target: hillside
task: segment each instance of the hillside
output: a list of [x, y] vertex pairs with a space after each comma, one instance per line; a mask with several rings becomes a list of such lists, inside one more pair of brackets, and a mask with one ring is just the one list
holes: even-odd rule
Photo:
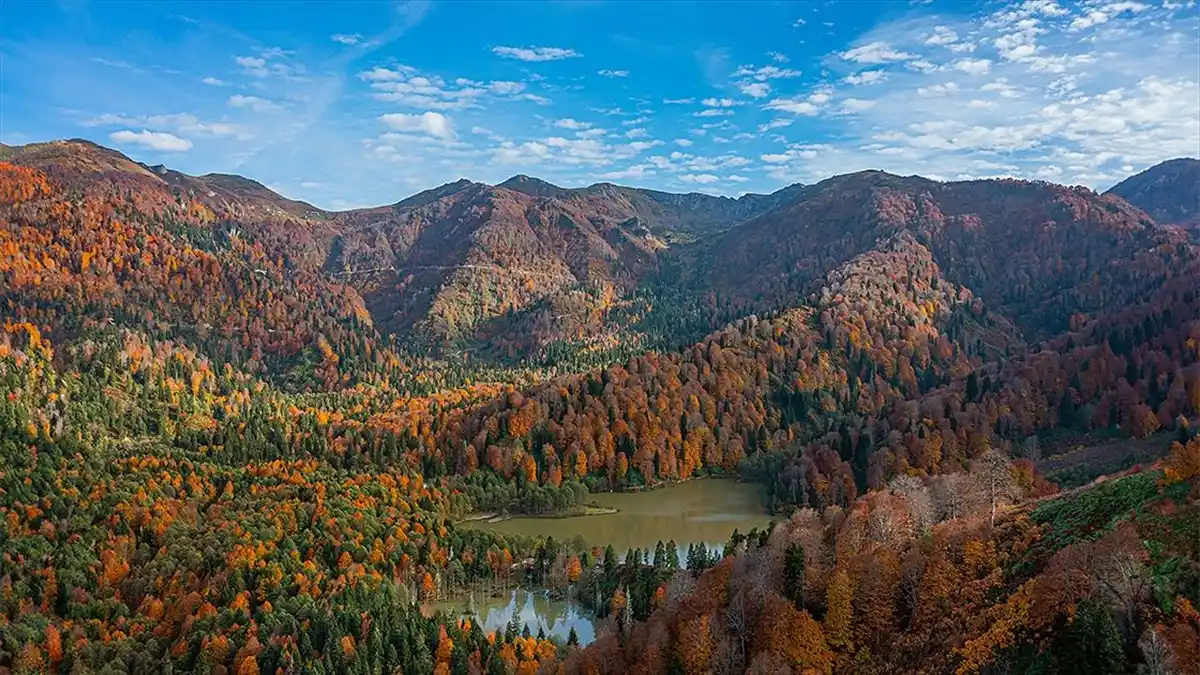
[[899, 231], [907, 231], [928, 247], [948, 279], [963, 285], [1020, 328], [1030, 340], [1042, 340], [1066, 330], [1069, 316], [1117, 309], [1141, 297], [1172, 274], [1188, 256], [1185, 237], [1163, 229], [1118, 199], [1102, 196], [1085, 189], [1014, 180], [938, 183], [917, 177], [903, 178], [878, 171], [835, 177], [803, 189], [796, 201], [752, 219], [733, 231], [695, 247], [696, 271], [690, 282], [710, 287], [725, 302], [740, 305], [743, 311], [761, 311], [790, 303], [814, 290], [813, 284], [831, 269]]
[[239, 231], [252, 235], [270, 257], [352, 286], [364, 299], [375, 325], [418, 351], [444, 353], [458, 347], [488, 344], [494, 356], [523, 357], [556, 342], [612, 344], [629, 337], [623, 319], [610, 313], [636, 314], [643, 309], [628, 296], [653, 273], [674, 243], [725, 229], [789, 199], [797, 186], [768, 195], [748, 195], [736, 200], [699, 194], [679, 195], [601, 184], [574, 191], [521, 175], [494, 187], [462, 180], [414, 195], [392, 205], [344, 212], [326, 212], [305, 203], [284, 198], [254, 180], [220, 173], [193, 177], [163, 166], [143, 166], [119, 153], [87, 141], [73, 140], [0, 148], [6, 161], [41, 170], [62, 187], [102, 197], [131, 198], [143, 209], [175, 209], [185, 201], [205, 209], [212, 223], [237, 222]]
[[256, 181], [235, 175], [221, 174], [190, 176], [161, 165], [149, 166], [135, 162], [118, 152], [82, 139], [73, 139], [20, 146], [0, 146], [0, 160], [40, 169], [66, 186], [86, 190], [106, 185], [116, 189], [126, 189], [152, 193], [161, 192], [165, 185], [172, 194], [184, 194], [201, 202], [218, 212], [234, 216], [260, 219], [279, 218], [324, 218], [325, 212], [309, 204], [284, 198]]
[[[613, 299], [622, 299], [656, 270], [675, 242], [725, 229], [789, 199], [792, 187], [770, 195], [748, 195], [736, 200], [699, 194], [676, 195], [603, 184], [581, 189], [564, 189], [528, 176], [516, 176], [494, 187], [460, 181], [409, 198], [389, 207], [337, 215], [346, 233], [337, 239], [327, 267], [353, 281], [368, 299], [373, 317], [396, 333], [414, 335], [421, 345], [466, 338], [514, 344], [519, 353], [555, 341], [622, 331], [605, 320]], [[530, 312], [543, 314], [541, 318], [521, 315]]]
[[707, 569], [693, 563], [684, 571], [621, 568], [618, 572], [629, 589], [661, 582], [667, 599], [637, 623], [618, 611], [608, 620], [613, 633], [567, 659], [568, 673], [939, 673], [1050, 672], [1062, 674], [1154, 672], [1192, 674], [1200, 663], [1200, 567], [1196, 536], [1200, 515], [1200, 439], [1176, 445], [1163, 469], [1147, 468], [1058, 495], [1048, 495], [1024, 468], [1001, 461], [975, 466], [973, 472], [928, 480], [905, 477], [833, 514], [804, 510], [766, 532], [732, 537], [724, 558]]
[[1177, 158], [1160, 163], [1122, 181], [1104, 193], [1119, 196], [1143, 211], [1162, 224], [1173, 224], [1189, 227], [1200, 227], [1200, 159], [1188, 158]]

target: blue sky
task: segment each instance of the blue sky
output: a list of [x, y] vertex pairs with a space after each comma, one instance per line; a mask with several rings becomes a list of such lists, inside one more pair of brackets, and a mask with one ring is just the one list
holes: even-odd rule
[[144, 161], [192, 173], [229, 172], [253, 177], [282, 193], [329, 209], [379, 205], [461, 177], [492, 183], [522, 172], [571, 187], [606, 181], [658, 189], [736, 195], [868, 168], [947, 179], [1013, 176], [1105, 188], [1126, 175], [1173, 156], [1200, 155], [1200, 17], [1195, 0], [1098, 0], [1076, 3], [1036, 0], [1020, 3], [938, 2], [430, 2], [5, 2], [0, 11], [0, 142], [15, 144], [69, 137], [85, 137]]

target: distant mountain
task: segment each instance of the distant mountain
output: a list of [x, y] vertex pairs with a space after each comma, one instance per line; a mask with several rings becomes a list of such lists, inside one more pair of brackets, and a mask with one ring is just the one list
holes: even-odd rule
[[989, 180], [941, 183], [918, 177], [900, 177], [875, 170], [831, 178], [799, 191], [798, 199], [749, 220], [733, 231], [697, 244], [692, 282], [746, 308], [767, 309], [791, 304], [813, 290], [814, 284], [831, 269], [901, 231], [911, 232], [931, 253], [947, 279], [968, 288], [1022, 328], [1029, 337], [1040, 338], [1065, 330], [1071, 312], [1089, 313], [1111, 309], [1135, 299], [1171, 271], [1185, 244], [1185, 236], [1160, 227], [1122, 200], [1080, 188], [1017, 180]]
[[741, 316], [795, 306], [821, 290], [826, 275], [904, 230], [928, 252], [946, 280], [972, 292], [1029, 338], [1042, 338], [1064, 330], [1072, 313], [1102, 312], [1124, 303], [1170, 272], [1184, 243], [1182, 234], [1161, 228], [1114, 194], [1174, 196], [1175, 214], [1186, 214], [1188, 177], [1200, 161], [1172, 160], [1126, 181], [1103, 196], [1081, 188], [1012, 180], [945, 183], [870, 170], [735, 199], [695, 193], [677, 194], [599, 183], [583, 188], [565, 188], [522, 174], [493, 186], [461, 179], [384, 206], [332, 213], [284, 197], [252, 179], [226, 174], [191, 176], [163, 166], [146, 166], [89, 141], [71, 140], [0, 148], [0, 159], [44, 170], [51, 178], [79, 191], [128, 196], [148, 209], [209, 209], [206, 223], [231, 222], [284, 266], [318, 274], [357, 291], [379, 331], [440, 350], [471, 343], [523, 355], [555, 342], [606, 341], [630, 344], [630, 329], [690, 340]]
[[534, 197], [617, 202], [627, 209], [652, 231], [670, 241], [724, 229], [789, 201], [804, 186], [796, 185], [789, 186], [769, 195], [751, 193], [736, 199], [699, 193], [680, 194], [620, 186], [610, 183], [597, 183], [585, 188], [563, 188], [530, 176], [518, 175], [496, 185]]
[[71, 139], [18, 146], [0, 145], [0, 161], [8, 161], [42, 170], [65, 185], [81, 189], [98, 189], [106, 185], [117, 189], [136, 190], [141, 194], [172, 194], [187, 193], [217, 211], [232, 215], [265, 218], [289, 218], [324, 219], [327, 213], [311, 204], [283, 197], [256, 181], [236, 175], [218, 174], [191, 176], [162, 165], [151, 166], [135, 162], [119, 152], [82, 139]]
[[[539, 197], [501, 186], [458, 181], [387, 207], [337, 214], [336, 219], [344, 233], [335, 240], [327, 267], [332, 273], [344, 276], [362, 290], [377, 321], [398, 333], [414, 332], [429, 343], [470, 336], [490, 320], [522, 309], [543, 298], [579, 286], [611, 287], [621, 292], [631, 289], [644, 274], [654, 268], [658, 253], [666, 247], [622, 204], [594, 197], [580, 198], [569, 190], [560, 197]], [[543, 193], [542, 189], [525, 182], [523, 186]]]
[[[398, 333], [412, 333], [428, 344], [472, 336], [494, 341], [501, 330], [518, 343], [537, 344], [594, 331], [602, 321], [604, 298], [627, 293], [656, 269], [673, 244], [723, 231], [793, 197], [799, 185], [768, 195], [747, 195], [737, 199], [698, 194], [677, 195], [604, 183], [578, 189], [563, 188], [533, 177], [517, 175], [493, 187], [462, 180], [414, 195], [393, 205], [335, 215], [344, 234], [336, 239], [326, 268], [344, 276], [362, 290], [377, 321]], [[506, 318], [541, 303], [545, 304], [538, 317], [513, 323]]]
[[1109, 189], [1105, 194], [1117, 195], [1150, 215], [1161, 224], [1175, 224], [1190, 227], [1200, 227], [1200, 159], [1190, 158], [1178, 158], [1163, 162], [1130, 177]]

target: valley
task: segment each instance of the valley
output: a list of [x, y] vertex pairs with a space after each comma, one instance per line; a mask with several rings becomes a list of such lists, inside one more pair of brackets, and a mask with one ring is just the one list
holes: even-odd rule
[[[943, 182], [868, 170], [736, 199], [598, 185], [568, 190], [522, 174], [494, 186], [460, 180], [378, 208], [325, 212], [235, 175], [187, 176], [82, 140], [0, 147], [0, 556], [0, 668], [25, 673], [40, 663], [90, 672], [120, 660], [122, 672], [381, 672], [384, 662], [403, 672], [629, 672], [639, 663], [648, 672], [777, 672], [775, 666], [818, 672], [991, 672], [1078, 657], [1077, 613], [1114, 641], [1126, 666], [1147, 660], [1140, 640], [1157, 640], [1182, 655], [1195, 644], [1197, 591], [1195, 419], [1200, 412], [1200, 254], [1183, 220], [1160, 224], [1151, 213], [1178, 214], [1181, 161], [1150, 169], [1125, 195], [1016, 179]], [[1105, 595], [1112, 556], [1134, 561], [1157, 591]], [[1105, 440], [1055, 460], [1039, 453], [1057, 435]], [[560, 518], [596, 507], [617, 512]], [[458, 611], [476, 597], [474, 619]]]

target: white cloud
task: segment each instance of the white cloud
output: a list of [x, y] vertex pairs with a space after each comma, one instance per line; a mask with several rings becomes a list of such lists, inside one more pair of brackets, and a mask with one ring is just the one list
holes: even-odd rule
[[935, 84], [925, 87], [919, 87], [915, 90], [917, 95], [923, 97], [936, 97], [954, 93], [960, 90], [958, 85], [952, 81]]
[[520, 47], [498, 46], [493, 48], [493, 53], [504, 58], [510, 58], [528, 62], [539, 62], [581, 57], [582, 55], [574, 50], [556, 47]]
[[540, 166], [555, 165], [601, 167], [611, 166], [616, 162], [630, 159], [651, 148], [663, 145], [661, 140], [641, 140], [620, 144], [608, 144], [598, 135], [571, 139], [556, 136], [523, 142], [506, 141], [491, 149], [491, 163], [499, 165], [535, 165]]
[[376, 67], [369, 71], [365, 71], [359, 74], [359, 78], [369, 81], [388, 81], [403, 80], [417, 72], [415, 68], [401, 65], [390, 69], [382, 67]]
[[122, 130], [111, 133], [109, 137], [113, 142], [126, 144], [137, 145], [161, 152], [186, 152], [194, 146], [191, 141], [165, 132], [156, 132], [145, 130], [137, 132], [130, 130]]
[[626, 138], [630, 139], [645, 138], [649, 136], [649, 132], [644, 128], [639, 127], [630, 129], [623, 134]]
[[733, 115], [734, 111], [729, 109], [715, 108], [710, 108], [694, 113], [695, 117], [712, 117]]
[[798, 77], [802, 75], [801, 71], [790, 69], [782, 69], [772, 65], [756, 68], [753, 66], [741, 66], [734, 72], [734, 77], [746, 77], [760, 81], [766, 81], [771, 79], [790, 78]]
[[1109, 20], [1109, 15], [1102, 11], [1096, 10], [1091, 10], [1084, 15], [1074, 19], [1068, 28], [1069, 32], [1076, 32], [1087, 28], [1105, 23]]
[[495, 81], [488, 84], [488, 88], [492, 93], [502, 95], [514, 95], [524, 91], [526, 85], [520, 82], [506, 81]]
[[811, 101], [792, 98], [777, 98], [768, 103], [765, 107], [766, 109], [805, 115], [814, 115], [818, 113], [820, 109]]
[[625, 70], [614, 70], [604, 69], [598, 71], [598, 74], [605, 77], [616, 78], [623, 78], [629, 76], [629, 71]]
[[212, 86], [225, 86], [229, 83], [214, 77], [209, 76], [202, 79], [201, 82], [204, 84]]
[[637, 164], [620, 170], [603, 173], [598, 177], [607, 180], [618, 180], [634, 178], [638, 179], [656, 175], [653, 165], [643, 164]]
[[771, 57], [775, 62], [786, 63], [790, 61], [789, 57], [782, 53], [773, 51], [767, 53], [767, 55]]
[[674, 141], [675, 144], [684, 147], [691, 147], [694, 143], [692, 140], [684, 138], [679, 138]]
[[242, 95], [238, 94], [230, 97], [227, 102], [230, 106], [238, 108], [247, 108], [257, 112], [270, 112], [280, 110], [281, 106], [271, 101], [254, 96]]
[[912, 59], [916, 58], [915, 55], [894, 49], [885, 42], [879, 41], [874, 41], [841, 53], [840, 56], [845, 60], [863, 64], [881, 64]]
[[845, 76], [842, 81], [848, 84], [855, 85], [862, 85], [880, 83], [886, 81], [887, 77], [887, 73], [882, 70], [871, 70]]
[[440, 113], [431, 111], [420, 114], [408, 114], [394, 113], [381, 115], [379, 120], [393, 130], [403, 132], [416, 132], [442, 139], [449, 139], [454, 137], [454, 133], [451, 120]]
[[279, 48], [271, 48], [259, 49], [259, 56], [240, 56], [234, 57], [234, 61], [243, 69], [243, 74], [263, 78], [274, 76], [290, 80], [298, 80], [306, 70], [302, 65], [293, 63], [284, 63], [284, 59], [292, 54]]
[[346, 45], [356, 45], [361, 41], [362, 36], [358, 34], [333, 34], [330, 39], [333, 41]]
[[185, 136], [235, 137], [241, 139], [246, 139], [250, 137], [247, 131], [238, 125], [224, 122], [204, 122], [192, 114], [184, 113], [144, 116], [132, 116], [107, 113], [86, 120], [81, 124], [86, 127], [140, 126], [150, 130], [166, 131]]
[[457, 78], [450, 82], [440, 76], [422, 73], [414, 68], [402, 65], [389, 68], [379, 67], [358, 73], [359, 78], [368, 83], [375, 99], [417, 109], [458, 110], [482, 107], [481, 100], [488, 95], [518, 100], [530, 100], [540, 104], [548, 104], [549, 100], [525, 91], [526, 85], [521, 82], [499, 80], [490, 82], [479, 82], [466, 78]]
[[795, 120], [783, 118], [778, 118], [767, 123], [761, 124], [756, 128], [760, 134], [774, 129], [787, 127], [793, 124]]
[[702, 101], [703, 105], [710, 107], [731, 107], [738, 104], [735, 100], [728, 98], [707, 98]]
[[709, 184], [718, 182], [721, 179], [717, 176], [712, 174], [684, 174], [679, 176], [679, 179], [684, 182], [699, 184]]
[[961, 59], [950, 64], [951, 68], [973, 75], [980, 75], [988, 73], [991, 69], [991, 61], [988, 59]]
[[592, 124], [580, 121], [571, 118], [558, 119], [554, 124], [555, 127], [572, 130], [580, 130], [589, 128]]
[[750, 82], [752, 83], [743, 84], [739, 86], [741, 93], [756, 98], [766, 97], [770, 91], [770, 87], [768, 84], [761, 82]]
[[945, 26], [939, 25], [934, 27], [933, 33], [924, 42], [925, 45], [949, 45], [958, 42], [958, 36], [955, 31]]
[[842, 103], [841, 112], [851, 114], [868, 110], [875, 105], [875, 101], [852, 98], [846, 98]]
[[663, 99], [663, 103], [668, 105], [683, 104], [690, 104], [695, 102], [695, 98], [682, 98], [678, 99]]
[[618, 147], [618, 152], [624, 152], [639, 153], [651, 148], [656, 147], [663, 144], [663, 142], [658, 140], [652, 140], [650, 141], [635, 141]]

